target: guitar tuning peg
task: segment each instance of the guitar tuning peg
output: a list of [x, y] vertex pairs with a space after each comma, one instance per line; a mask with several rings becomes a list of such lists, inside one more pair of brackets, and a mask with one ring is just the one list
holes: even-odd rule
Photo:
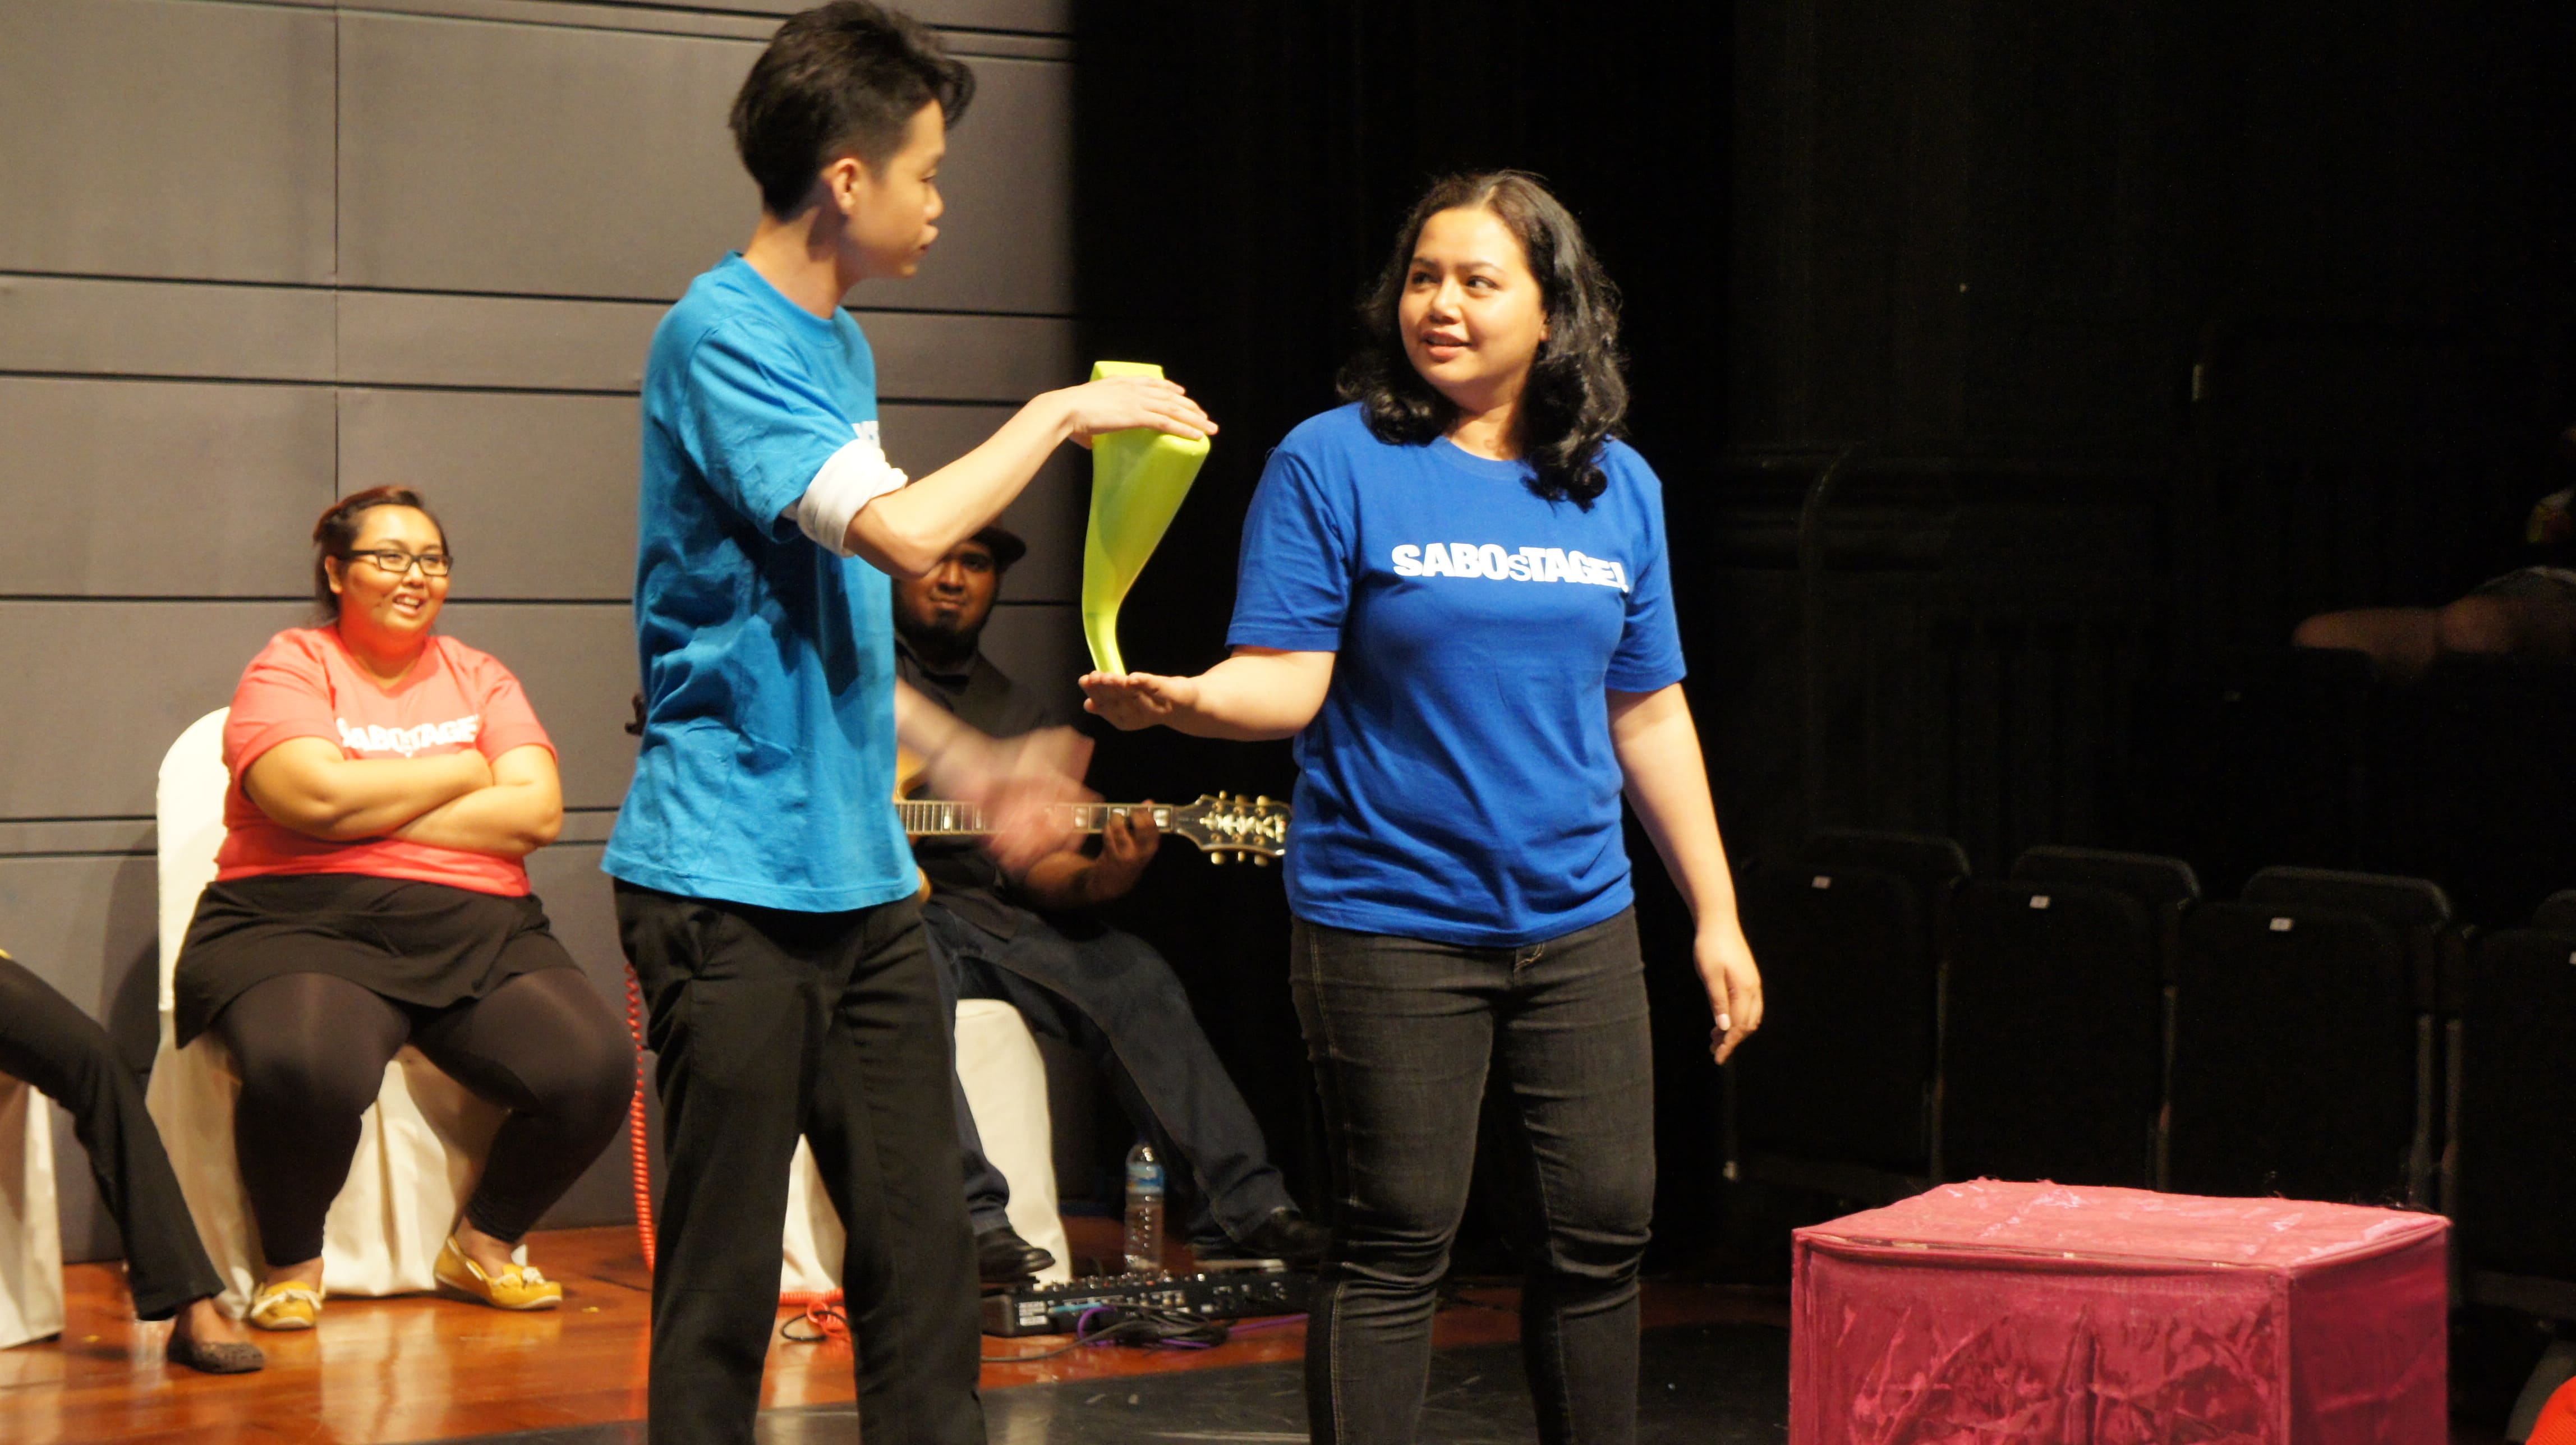
[[1226, 855], [1222, 850], [1208, 852], [1208, 858], [1209, 864], [1220, 866], [1226, 862]]
[[1265, 795], [1257, 795], [1254, 801], [1256, 807], [1266, 808], [1271, 804], [1271, 800]]
[[1251, 861], [1255, 867], [1270, 867], [1271, 860], [1267, 855], [1259, 854], [1252, 854]]

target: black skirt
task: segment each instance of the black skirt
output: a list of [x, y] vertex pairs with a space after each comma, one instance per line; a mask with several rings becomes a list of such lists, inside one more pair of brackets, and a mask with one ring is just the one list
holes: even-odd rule
[[436, 1009], [483, 998], [520, 974], [576, 966], [534, 896], [506, 897], [432, 883], [349, 874], [261, 875], [209, 885], [201, 895], [174, 973], [176, 1039], [183, 1046], [193, 1041], [236, 996], [267, 979], [294, 973], [322, 973], [349, 980], [397, 1003]]

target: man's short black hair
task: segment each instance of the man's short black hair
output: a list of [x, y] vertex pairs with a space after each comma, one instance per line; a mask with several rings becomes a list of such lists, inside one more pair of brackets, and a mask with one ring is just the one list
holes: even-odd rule
[[802, 207], [823, 167], [843, 154], [853, 154], [872, 168], [881, 167], [899, 146], [912, 117], [936, 101], [950, 127], [961, 121], [974, 92], [974, 78], [967, 66], [947, 54], [935, 34], [907, 15], [864, 0], [833, 0], [787, 19], [752, 68], [735, 100], [729, 121], [743, 162], [760, 187], [764, 208], [782, 218]]

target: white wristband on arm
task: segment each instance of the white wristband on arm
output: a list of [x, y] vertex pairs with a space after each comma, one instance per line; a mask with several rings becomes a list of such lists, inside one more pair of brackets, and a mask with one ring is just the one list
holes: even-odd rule
[[908, 484], [907, 474], [889, 464], [873, 434], [864, 434], [839, 449], [824, 463], [791, 511], [803, 534], [839, 556], [853, 555], [846, 539], [851, 521], [866, 504]]

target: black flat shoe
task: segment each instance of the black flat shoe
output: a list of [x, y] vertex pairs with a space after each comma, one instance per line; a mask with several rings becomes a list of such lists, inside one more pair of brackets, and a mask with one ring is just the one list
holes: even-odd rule
[[1282, 1207], [1265, 1216], [1246, 1236], [1227, 1245], [1195, 1251], [1199, 1259], [1277, 1259], [1297, 1268], [1311, 1268], [1321, 1263], [1331, 1243], [1330, 1231], [1290, 1207]]
[[256, 1372], [265, 1368], [265, 1354], [257, 1345], [248, 1343], [202, 1342], [175, 1330], [165, 1348], [165, 1360], [208, 1374], [223, 1375]]
[[977, 1234], [975, 1242], [979, 1279], [986, 1285], [1005, 1285], [1026, 1282], [1057, 1262], [1051, 1253], [1028, 1242], [1006, 1224]]

